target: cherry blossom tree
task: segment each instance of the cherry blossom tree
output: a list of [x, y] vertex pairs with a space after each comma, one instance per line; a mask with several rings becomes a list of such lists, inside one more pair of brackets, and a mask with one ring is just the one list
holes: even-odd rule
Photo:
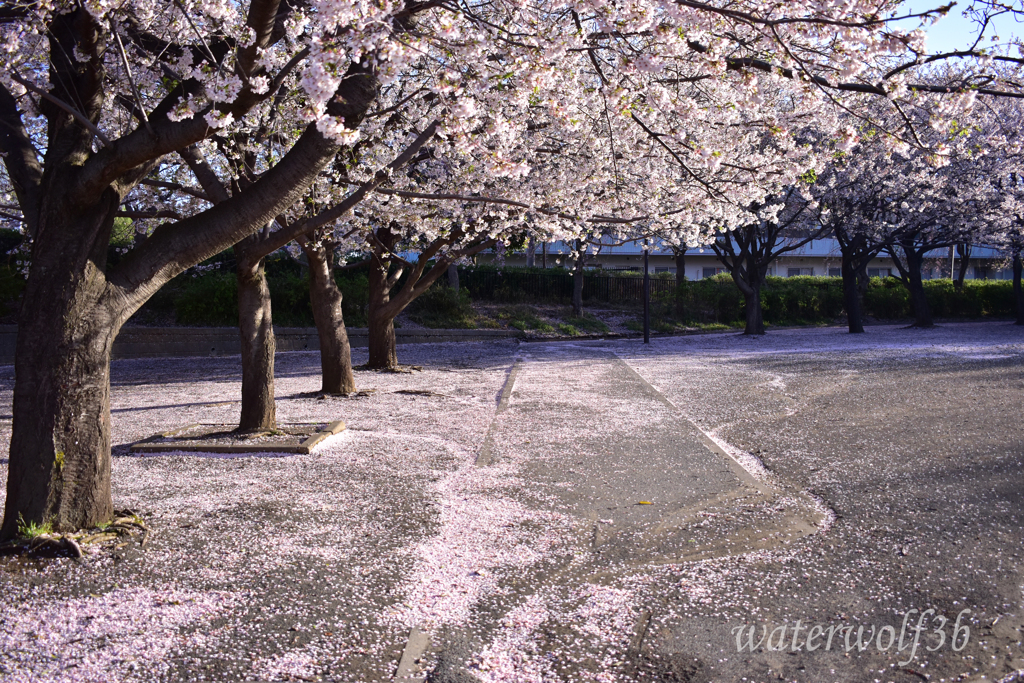
[[[48, 3], [10, 3], [0, 13], [6, 64], [0, 82], [0, 113], [5, 167], [32, 245], [32, 259], [19, 326], [13, 434], [3, 535], [14, 535], [20, 522], [50, 522], [58, 530], [87, 526], [110, 518], [109, 348], [121, 325], [156, 290], [175, 275], [266, 226], [299, 198], [341, 147], [355, 142], [359, 123], [376, 100], [380, 86], [413, 59], [395, 35], [421, 12], [437, 14], [432, 5], [378, 8], [323, 3], [314, 12], [297, 3], [255, 0], [249, 3], [177, 2], [159, 8], [147, 2], [69, 4], [54, 8]], [[267, 141], [275, 148], [271, 162], [227, 200], [159, 226], [115, 267], [106, 268], [105, 257], [113, 220], [166, 155], [202, 144], [214, 136], [246, 135], [254, 120], [265, 120], [276, 107], [281, 127]]]
[[[158, 13], [147, 3], [124, 3], [118, 12], [94, 3], [56, 9], [33, 3], [5, 8], [3, 29], [8, 49], [0, 97], [5, 165], [32, 241], [32, 261], [19, 322], [13, 431], [3, 536], [13, 535], [20, 521], [50, 522], [58, 529], [81, 527], [108, 520], [112, 509], [109, 488], [110, 465], [109, 362], [111, 344], [121, 324], [165, 282], [185, 268], [228, 247], [293, 202], [342, 143], [311, 122], [249, 193], [157, 230], [115, 268], [106, 271], [105, 260], [112, 223], [128, 193], [147, 176], [162, 156], [200, 141], [267, 104], [286, 82], [297, 78], [300, 48], [289, 36], [291, 11], [279, 12], [279, 3], [256, 0], [243, 10], [232, 5], [179, 9]], [[321, 121], [355, 127], [374, 98], [376, 76], [370, 66], [358, 61], [339, 66], [348, 77], [320, 95]]]
[[[404, 130], [422, 130], [439, 118], [444, 137], [433, 157], [453, 160], [446, 182], [462, 195], [479, 195], [493, 180], [523, 179], [509, 196], [571, 238], [574, 224], [657, 225], [671, 220], [681, 241], [694, 242], [709, 213], [722, 225], [739, 225], [748, 206], [806, 171], [790, 132], [810, 115], [833, 121], [846, 96], [885, 96], [896, 110], [920, 110], [939, 123], [964, 109], [973, 95], [1016, 93], [1018, 58], [976, 52], [978, 68], [947, 82], [917, 80], [924, 61], [922, 31], [899, 31], [886, 24], [898, 2], [854, 1], [719, 4], [685, 0], [646, 0], [632, 4], [524, 5], [508, 2], [406, 2], [350, 3], [333, 0], [177, 0], [173, 2], [85, 0], [57, 4], [25, 0], [0, 7], [5, 66], [0, 77], [0, 148], [33, 251], [20, 321], [8, 492], [2, 535], [16, 534], [19, 519], [69, 529], [102, 522], [110, 516], [109, 349], [122, 323], [172, 276], [227, 248], [284, 222], [338, 152], [366, 139], [372, 151], [353, 161], [346, 180], [365, 187], [403, 146], [380, 143], [391, 134], [384, 111], [404, 117]], [[253, 157], [251, 170], [226, 179], [230, 197], [183, 214], [178, 207], [155, 206], [156, 212], [174, 211], [114, 267], [104, 263], [114, 218], [145, 188], [173, 182], [156, 173], [165, 158], [191, 148], [208, 157], [215, 139], [261, 141], [269, 150]], [[756, 164], [747, 166], [751, 135], [775, 134], [778, 172], [772, 183], [744, 184], [740, 178], [760, 175]], [[471, 234], [498, 240], [512, 227], [500, 216], [474, 223]], [[735, 174], [717, 200], [699, 170]], [[266, 328], [271, 320], [260, 312], [259, 259], [253, 256], [254, 320]], [[788, 110], [763, 94], [767, 82], [783, 88]], [[558, 172], [542, 175], [543, 158], [558, 158]], [[422, 234], [425, 241], [463, 224], [455, 222]], [[322, 204], [341, 207], [347, 188]], [[1006, 65], [1001, 73], [985, 71], [993, 59]], [[912, 138], [905, 126], [892, 134]]]
[[799, 186], [793, 186], [775, 199], [758, 207], [751, 207], [754, 220], [725, 232], [710, 245], [731, 276], [744, 297], [745, 307], [745, 335], [764, 335], [765, 331], [760, 293], [770, 265], [781, 255], [795, 250], [820, 237], [828, 229], [822, 226], [815, 226], [796, 232], [794, 226], [800, 225], [812, 201], [801, 196]]

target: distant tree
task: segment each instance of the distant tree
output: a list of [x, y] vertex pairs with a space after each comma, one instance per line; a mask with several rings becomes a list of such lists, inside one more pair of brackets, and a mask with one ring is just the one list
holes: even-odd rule
[[745, 304], [745, 335], [765, 335], [761, 290], [771, 263], [781, 255], [798, 249], [815, 239], [819, 239], [827, 230], [823, 225], [796, 233], [793, 228], [801, 224], [811, 201], [803, 197], [798, 187], [791, 187], [775, 200], [749, 209], [755, 219], [723, 233], [710, 245], [728, 271], [743, 296]]

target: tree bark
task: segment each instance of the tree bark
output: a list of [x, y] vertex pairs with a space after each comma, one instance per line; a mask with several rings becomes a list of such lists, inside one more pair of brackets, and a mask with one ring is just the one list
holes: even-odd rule
[[310, 271], [309, 275], [310, 297], [314, 320], [318, 333], [322, 373], [322, 392], [328, 394], [349, 394], [356, 390], [355, 380], [352, 367], [350, 343], [343, 317], [342, 305], [343, 297], [333, 276], [333, 244], [311, 239], [303, 240], [301, 244], [307, 256]]
[[913, 247], [909, 245], [903, 245], [907, 263], [907, 285], [911, 300], [915, 321], [911, 327], [927, 328], [934, 326], [933, 320], [923, 286], [922, 270], [923, 256]]
[[685, 315], [684, 296], [684, 292], [683, 287], [686, 281], [685, 268], [685, 259], [687, 248], [684, 246], [674, 250], [675, 263], [676, 269], [676, 314], [681, 317]]
[[686, 278], [685, 273], [685, 257], [688, 249], [684, 246], [675, 250], [674, 254], [676, 271], [676, 284], [680, 285], [685, 282]]
[[276, 413], [274, 397], [274, 365], [276, 345], [272, 322], [270, 292], [266, 281], [263, 258], [256, 261], [254, 266], [243, 265], [246, 246], [258, 244], [259, 236], [250, 236], [235, 246], [239, 262], [237, 271], [239, 320], [241, 344], [242, 377], [241, 410], [238, 431], [243, 432], [276, 429]]
[[120, 197], [111, 189], [90, 209], [68, 210], [64, 203], [43, 207], [22, 305], [16, 346], [13, 421], [5, 513], [0, 538], [15, 536], [19, 523], [51, 524], [56, 531], [67, 531], [96, 525], [110, 519], [113, 509], [110, 486], [111, 456], [109, 365], [111, 346], [125, 318], [106, 297], [106, 281], [103, 272], [107, 243]]
[[745, 315], [746, 323], [744, 335], [763, 335], [766, 333], [763, 319], [763, 310], [760, 298], [761, 283], [758, 277], [756, 282], [747, 282], [748, 289], [741, 289], [744, 297], [745, 307]]
[[368, 272], [369, 287], [368, 318], [368, 332], [369, 352], [368, 367], [372, 369], [398, 369], [394, 318], [387, 309], [390, 302], [390, 288], [387, 262], [377, 258], [372, 258]]
[[573, 270], [573, 292], [571, 302], [572, 306], [573, 316], [578, 318], [583, 316], [583, 295], [584, 273], [584, 267], [586, 255], [584, 246], [580, 245], [579, 250], [580, 252], [576, 259]]
[[970, 244], [956, 244], [956, 250], [960, 260], [958, 271], [954, 284], [956, 291], [961, 291], [969, 268], [970, 257], [972, 249]]
[[[15, 368], [14, 415], [4, 519], [0, 536], [14, 536], [20, 523], [52, 523], [57, 530], [72, 530], [108, 521], [112, 515], [110, 464], [109, 361], [112, 342], [124, 321], [164, 284], [187, 268], [231, 246], [296, 202], [340, 148], [310, 124], [289, 151], [248, 190], [186, 219], [162, 224], [108, 272], [105, 260], [116, 210], [126, 193], [166, 155], [207, 138], [212, 132], [202, 117], [173, 123], [162, 113], [96, 152], [93, 132], [61, 108], [39, 103], [47, 121], [45, 138], [36, 143], [45, 148], [45, 159], [37, 159], [13, 98], [0, 96], [0, 116], [6, 123], [0, 142], [4, 163], [15, 187], [34, 240], [33, 260], [20, 316]], [[101, 29], [83, 8], [54, 14], [49, 33], [51, 81], [58, 96], [74, 104], [88, 120], [99, 120], [109, 82], [103, 71]], [[378, 94], [370, 59], [353, 65], [326, 110], [355, 129]], [[233, 113], [239, 118], [262, 99], [245, 90], [234, 102]], [[260, 2], [257, 8], [277, 14], [277, 2]], [[164, 104], [170, 104], [183, 93], [176, 87]], [[84, 62], [71, 56], [85, 53]]]
[[526, 267], [531, 268], [535, 267], [535, 262], [536, 248], [537, 244], [535, 238], [531, 237], [528, 242], [526, 250]]
[[1022, 288], [1022, 270], [1024, 270], [1024, 264], [1022, 264], [1021, 249], [1019, 247], [1013, 251], [1013, 288], [1016, 307], [1016, 325], [1024, 325], [1024, 288]]
[[453, 263], [448, 266], [447, 273], [449, 287], [453, 289], [455, 292], [459, 292], [460, 286], [458, 269], [457, 264]]
[[858, 281], [857, 268], [852, 256], [843, 252], [842, 257], [841, 270], [843, 283], [844, 303], [848, 321], [848, 328], [850, 333], [864, 333], [861, 302], [861, 293]]

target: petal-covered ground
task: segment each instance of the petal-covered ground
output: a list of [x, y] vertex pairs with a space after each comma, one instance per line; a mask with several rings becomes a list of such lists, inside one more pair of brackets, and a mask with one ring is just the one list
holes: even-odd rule
[[[854, 336], [835, 329], [789, 330], [754, 339], [731, 334], [656, 339], [648, 348], [634, 342], [438, 344], [401, 347], [400, 359], [424, 369], [410, 374], [357, 372], [361, 397], [317, 398], [319, 358], [308, 352], [277, 356], [278, 420], [284, 424], [345, 419], [349, 428], [307, 456], [128, 455], [129, 443], [192, 422], [229, 423], [238, 417], [239, 367], [233, 358], [132, 360], [113, 363], [114, 506], [138, 511], [153, 530], [149, 542], [87, 553], [83, 560], [0, 559], [0, 678], [13, 681], [392, 680], [412, 626], [431, 635], [414, 671], [440, 681], [775, 681], [1004, 680], [1022, 668], [1022, 527], [1024, 330], [1000, 323], [950, 325], [925, 331], [882, 326]], [[958, 613], [971, 636], [939, 645], [931, 621], [912, 654], [908, 644], [921, 611], [931, 608], [949, 620], [943, 631], [950, 640]], [[3, 441], [9, 440], [12, 371], [0, 371]], [[830, 647], [806, 651], [808, 628], [839, 629]], [[736, 645], [750, 627], [779, 636], [741, 653]], [[898, 638], [905, 616], [904, 641], [885, 647], [890, 624]], [[484, 448], [487, 466], [474, 464]]]

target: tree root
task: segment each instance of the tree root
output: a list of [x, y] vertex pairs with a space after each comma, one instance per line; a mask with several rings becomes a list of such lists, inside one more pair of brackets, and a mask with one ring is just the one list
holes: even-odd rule
[[415, 365], [404, 366], [400, 365], [395, 367], [385, 368], [374, 368], [366, 364], [352, 368], [355, 370], [360, 370], [373, 371], [383, 373], [387, 373], [410, 374], [415, 371], [423, 372], [423, 366]]
[[67, 557], [79, 559], [100, 549], [113, 549], [125, 545], [125, 539], [129, 542], [138, 541], [141, 548], [149, 541], [151, 530], [139, 515], [130, 510], [115, 511], [114, 519], [107, 525], [66, 533], [44, 533], [32, 536], [17, 537], [0, 546], [0, 556], [21, 556], [40, 559]]

